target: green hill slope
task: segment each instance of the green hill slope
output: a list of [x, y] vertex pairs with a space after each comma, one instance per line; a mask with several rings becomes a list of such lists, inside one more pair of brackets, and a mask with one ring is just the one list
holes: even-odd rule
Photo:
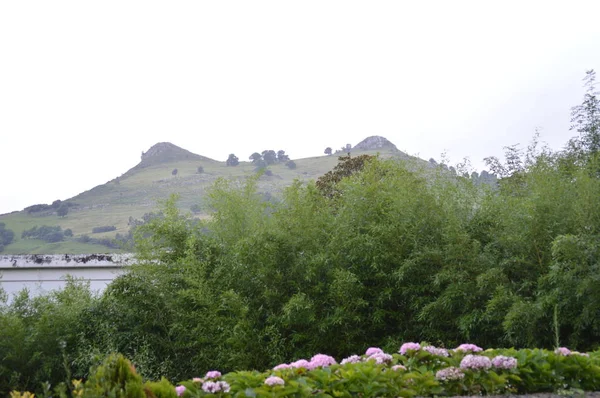
[[[2, 254], [59, 253], [80, 254], [94, 252], [114, 252], [119, 251], [101, 244], [83, 243], [85, 236], [95, 239], [113, 239], [117, 233], [126, 234], [130, 230], [129, 219], [140, 219], [146, 214], [156, 210], [158, 202], [167, 198], [173, 193], [180, 194], [179, 207], [188, 212], [193, 205], [196, 209], [196, 217], [209, 217], [209, 212], [203, 205], [203, 198], [206, 192], [219, 177], [241, 181], [256, 173], [256, 167], [250, 162], [241, 162], [235, 167], [193, 153], [169, 143], [158, 143], [142, 155], [142, 161], [121, 176], [107, 183], [93, 188], [65, 201], [72, 204], [66, 217], [59, 217], [54, 208], [29, 213], [25, 210], [0, 216], [0, 221], [15, 232], [15, 241], [4, 248]], [[291, 170], [283, 162], [268, 166], [272, 176], [262, 175], [258, 184], [259, 192], [275, 195], [295, 180], [313, 180], [330, 170], [337, 164], [338, 154], [295, 160], [296, 168]], [[369, 137], [350, 150], [352, 154], [378, 154], [382, 157], [410, 158], [406, 154], [396, 149], [394, 145], [382, 137]], [[50, 243], [37, 239], [21, 239], [22, 232], [36, 226], [60, 226], [63, 230], [70, 229], [74, 235], [63, 241]], [[93, 228], [114, 225], [114, 231], [93, 234]], [[203, 169], [202, 173], [197, 172], [199, 167]]]

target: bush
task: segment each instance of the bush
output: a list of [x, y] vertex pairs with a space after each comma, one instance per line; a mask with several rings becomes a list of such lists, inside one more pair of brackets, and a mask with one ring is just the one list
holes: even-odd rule
[[95, 227], [92, 229], [92, 233], [101, 233], [115, 231], [117, 228], [114, 226], [103, 226], [99, 227]]
[[59, 242], [64, 240], [64, 234], [60, 226], [44, 226], [46, 225], [40, 227], [36, 226], [28, 230], [23, 231], [21, 237], [24, 239], [39, 239], [51, 243]]
[[178, 169], [174, 168], [176, 169], [173, 169], [171, 174], [174, 176], [176, 176], [178, 173]]
[[5, 223], [1, 222], [0, 223], [0, 245], [5, 246], [13, 242], [14, 237], [14, 233], [12, 230], [8, 229], [5, 227]]
[[204, 171], [204, 170], [203, 166], [198, 166], [197, 168], [197, 172], [198, 174], [202, 174]]
[[67, 237], [73, 237], [73, 233], [71, 229], [70, 230], [69, 228], [64, 230], [64, 236]]
[[295, 169], [296, 169], [297, 165], [296, 164], [293, 160], [290, 160], [285, 163], [285, 164], [288, 168], [292, 170]]

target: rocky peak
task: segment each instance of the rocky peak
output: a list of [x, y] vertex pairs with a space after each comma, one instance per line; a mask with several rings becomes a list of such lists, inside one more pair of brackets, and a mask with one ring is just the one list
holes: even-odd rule
[[193, 153], [168, 142], [161, 142], [154, 145], [145, 152], [142, 152], [140, 165], [137, 166], [145, 167], [156, 164], [190, 160], [208, 160], [208, 158]]
[[396, 146], [384, 137], [380, 136], [371, 136], [366, 138], [355, 146], [353, 149], [356, 150], [373, 150], [383, 148], [390, 148], [394, 150], [397, 150]]

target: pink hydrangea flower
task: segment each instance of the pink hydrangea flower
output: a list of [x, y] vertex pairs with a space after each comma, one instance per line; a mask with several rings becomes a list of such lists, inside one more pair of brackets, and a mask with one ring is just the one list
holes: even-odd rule
[[455, 350], [455, 351], [470, 352], [480, 352], [484, 350], [480, 347], [476, 345], [472, 344], [460, 344]]
[[397, 365], [393, 365], [391, 369], [395, 371], [397, 371], [401, 370], [405, 371], [408, 369], [404, 366], [399, 364]]
[[447, 349], [434, 347], [435, 346], [425, 346], [421, 349], [433, 355], [445, 357], [449, 357], [449, 353]]
[[560, 347], [555, 350], [555, 352], [556, 354], [564, 356], [568, 356], [572, 354], [571, 350], [565, 347]]
[[357, 363], [362, 361], [361, 357], [357, 355], [352, 355], [352, 356], [345, 358], [341, 361], [342, 366], [343, 365], [347, 363]]
[[290, 366], [294, 368], [304, 368], [308, 369], [310, 365], [309, 361], [308, 361], [304, 359], [301, 359], [297, 361], [291, 363]]
[[196, 377], [191, 380], [195, 383], [203, 383], [204, 380], [201, 378]]
[[285, 381], [281, 378], [276, 376], [272, 376], [268, 378], [267, 378], [264, 383], [269, 386], [282, 385], [282, 387], [285, 383]]
[[492, 364], [495, 368], [504, 369], [513, 369], [517, 367], [517, 360], [516, 358], [499, 355], [495, 357], [491, 360]]
[[175, 387], [175, 390], [178, 397], [179, 397], [183, 396], [186, 390], [186, 387], [182, 385], [179, 385]]
[[292, 365], [283, 363], [284, 364], [280, 364], [274, 367], [273, 370], [278, 370], [292, 368]]
[[205, 378], [210, 379], [214, 379], [218, 378], [222, 376], [221, 372], [214, 370], [206, 373]]
[[227, 382], [223, 381], [216, 381], [218, 382], [210, 381], [206, 381], [208, 382], [204, 382], [202, 386], [202, 390], [208, 393], [229, 392], [230, 390], [230, 386]]
[[404, 343], [399, 350], [400, 354], [405, 355], [409, 350], [413, 350], [417, 351], [420, 350], [421, 347], [419, 343], [409, 342], [408, 343]]
[[317, 354], [311, 358], [311, 360], [307, 368], [307, 369], [311, 370], [316, 368], [319, 367], [325, 367], [336, 364], [336, 360], [332, 357], [324, 354]]
[[367, 358], [367, 360], [374, 360], [378, 364], [388, 363], [392, 361], [393, 357], [390, 355], [382, 352], [380, 353], [376, 353]]
[[487, 369], [491, 368], [492, 364], [491, 360], [487, 357], [478, 355], [469, 354], [463, 358], [460, 364], [460, 368], [465, 369], [472, 369], [476, 370], [481, 369]]
[[377, 353], [381, 353], [385, 352], [381, 349], [376, 347], [371, 347], [367, 349], [365, 355], [370, 356]]
[[437, 380], [444, 381], [449, 381], [462, 379], [466, 376], [460, 368], [453, 367], [449, 367], [440, 370], [436, 373], [435, 377]]

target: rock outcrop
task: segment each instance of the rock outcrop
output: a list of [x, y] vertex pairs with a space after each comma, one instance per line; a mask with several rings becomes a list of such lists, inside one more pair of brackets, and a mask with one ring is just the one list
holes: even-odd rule
[[351, 149], [356, 150], [373, 150], [380, 149], [384, 148], [389, 149], [396, 151], [398, 150], [396, 146], [391, 142], [385, 138], [380, 136], [371, 136], [366, 138]]

